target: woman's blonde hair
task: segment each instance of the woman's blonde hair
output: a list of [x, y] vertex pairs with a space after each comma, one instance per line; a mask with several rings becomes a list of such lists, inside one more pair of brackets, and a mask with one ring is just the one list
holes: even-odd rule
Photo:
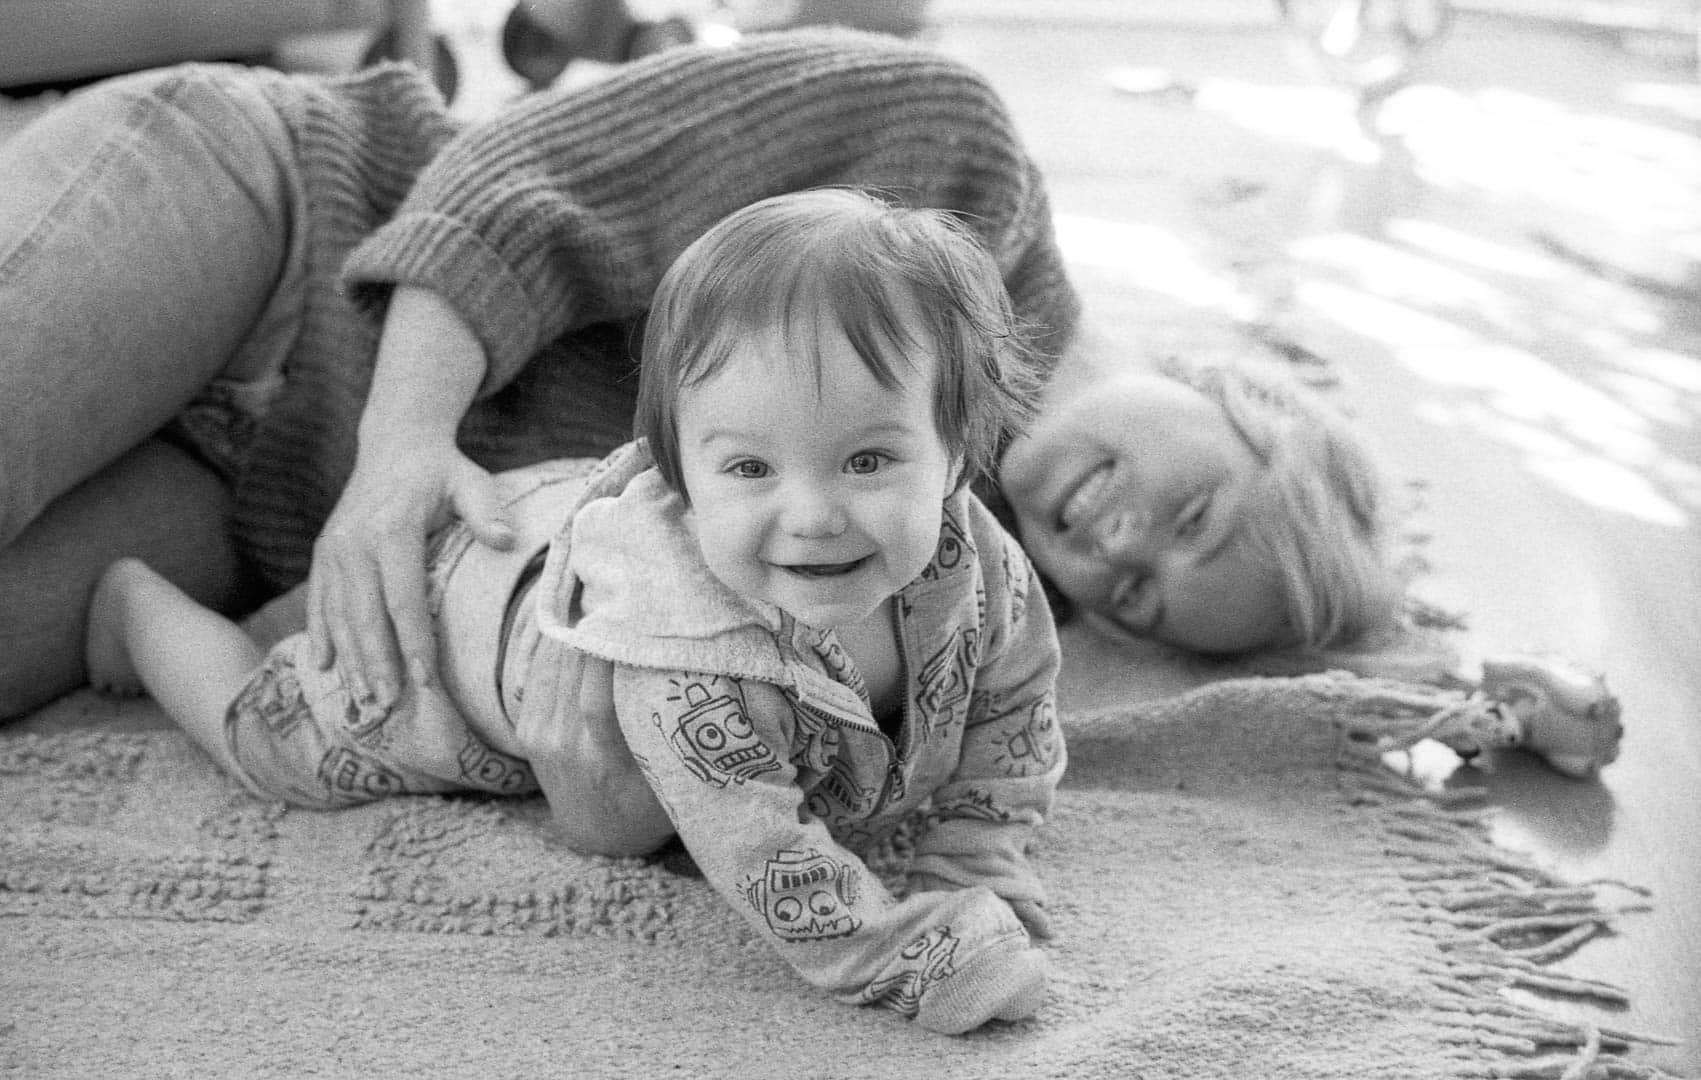
[[1313, 647], [1345, 645], [1393, 624], [1403, 588], [1387, 557], [1386, 493], [1381, 475], [1362, 437], [1339, 412], [1282, 368], [1243, 361], [1189, 361], [1173, 359], [1158, 363], [1159, 371], [1199, 391], [1218, 405], [1263, 466], [1249, 503], [1244, 533], [1256, 551], [1281, 573], [1289, 626], [1299, 642]]
[[883, 386], [897, 386], [904, 368], [932, 377], [935, 428], [947, 450], [964, 462], [963, 483], [991, 470], [1000, 447], [1032, 417], [1040, 385], [1035, 358], [1026, 345], [994, 260], [967, 229], [944, 211], [901, 207], [854, 188], [822, 188], [770, 198], [728, 215], [683, 252], [660, 281], [644, 330], [635, 434], [647, 438], [663, 478], [686, 498], [676, 436], [679, 393], [713, 376], [752, 339], [777, 332], [800, 359], [811, 361], [824, 329], [840, 331]]

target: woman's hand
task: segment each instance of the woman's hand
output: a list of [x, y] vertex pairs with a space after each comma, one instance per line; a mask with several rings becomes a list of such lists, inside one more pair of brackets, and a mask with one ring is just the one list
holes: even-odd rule
[[315, 546], [307, 600], [308, 632], [319, 667], [338, 666], [344, 681], [362, 707], [385, 713], [394, 705], [407, 681], [422, 687], [436, 680], [436, 646], [426, 599], [426, 538], [453, 516], [465, 522], [479, 541], [501, 549], [512, 545], [515, 533], [502, 514], [495, 480], [451, 445], [428, 449], [406, 439], [394, 439], [364, 455]]
[[457, 449], [455, 435], [485, 376], [486, 359], [478, 339], [454, 309], [433, 292], [406, 286], [395, 289], [389, 304], [370, 391], [359, 429], [359, 448], [352, 476], [315, 546], [307, 600], [308, 633], [320, 667], [336, 665], [357, 702], [381, 715], [395, 704], [407, 679], [426, 686], [436, 678], [436, 648], [426, 601], [426, 537], [454, 515], [467, 523], [479, 540], [502, 549], [514, 543], [514, 531], [502, 515], [496, 481]]

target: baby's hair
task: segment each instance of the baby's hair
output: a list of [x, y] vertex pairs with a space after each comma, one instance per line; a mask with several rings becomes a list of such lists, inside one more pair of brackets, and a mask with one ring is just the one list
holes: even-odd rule
[[679, 392], [714, 376], [747, 342], [777, 336], [798, 359], [820, 365], [814, 350], [824, 332], [841, 332], [882, 387], [899, 386], [905, 370], [932, 379], [934, 427], [948, 451], [964, 463], [963, 483], [990, 471], [1002, 446], [1032, 418], [1040, 382], [1035, 358], [1025, 344], [996, 264], [968, 229], [944, 211], [896, 206], [862, 190], [822, 188], [765, 199], [728, 216], [688, 247], [662, 277], [644, 330], [635, 433], [647, 439], [663, 478], [686, 499], [676, 434]]
[[1192, 362], [1172, 359], [1158, 363], [1159, 371], [1197, 390], [1216, 403], [1264, 467], [1249, 504], [1244, 531], [1253, 548], [1281, 572], [1289, 626], [1300, 643], [1315, 647], [1345, 645], [1394, 624], [1401, 588], [1386, 555], [1385, 493], [1380, 474], [1362, 438], [1341, 414], [1283, 369], [1243, 362]]

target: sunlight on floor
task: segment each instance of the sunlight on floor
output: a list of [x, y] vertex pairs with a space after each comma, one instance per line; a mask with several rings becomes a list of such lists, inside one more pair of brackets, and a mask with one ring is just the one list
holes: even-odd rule
[[[1265, 86], [1211, 79], [1192, 93], [1191, 106], [1228, 118], [1252, 134], [1338, 158], [1345, 178], [1373, 202], [1403, 188], [1389, 179], [1406, 173], [1420, 180], [1426, 206], [1385, 205], [1374, 236], [1351, 231], [1326, 202], [1278, 257], [1291, 287], [1289, 319], [1328, 326], [1339, 348], [1373, 350], [1394, 360], [1436, 391], [1417, 412], [1436, 427], [1470, 429], [1515, 452], [1531, 476], [1592, 505], [1657, 525], [1682, 529], [1701, 519], [1701, 462], [1692, 459], [1701, 439], [1701, 344], [1677, 308], [1701, 274], [1700, 137], [1653, 122], [1579, 110], [1501, 87], [1469, 92], [1415, 85], [1394, 95], [1377, 116], [1377, 140], [1356, 125], [1349, 96], [1331, 88]], [[1246, 321], [1268, 311], [1245, 276], [1211, 265], [1208, 240], [1141, 224], [1062, 218], [1058, 235], [1071, 262], [1114, 272], [1129, 285]], [[1701, 113], [1701, 93], [1690, 87], [1640, 82], [1623, 91], [1624, 111], [1685, 119]], [[1309, 194], [1315, 197], [1332, 177], [1325, 171]]]
[[1197, 246], [1170, 230], [1143, 223], [1120, 222], [1061, 213], [1054, 218], [1058, 242], [1070, 264], [1115, 272], [1128, 287], [1157, 293], [1203, 308], [1238, 316], [1249, 310], [1254, 300], [1232, 275], [1210, 265], [1200, 254]]

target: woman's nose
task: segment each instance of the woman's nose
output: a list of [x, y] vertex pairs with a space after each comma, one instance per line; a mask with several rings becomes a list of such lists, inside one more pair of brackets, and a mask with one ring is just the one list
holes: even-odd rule
[[1103, 559], [1120, 562], [1134, 561], [1142, 556], [1145, 543], [1145, 530], [1135, 514], [1128, 510], [1118, 510], [1106, 514], [1094, 525], [1089, 534], [1091, 547], [1095, 555]]

